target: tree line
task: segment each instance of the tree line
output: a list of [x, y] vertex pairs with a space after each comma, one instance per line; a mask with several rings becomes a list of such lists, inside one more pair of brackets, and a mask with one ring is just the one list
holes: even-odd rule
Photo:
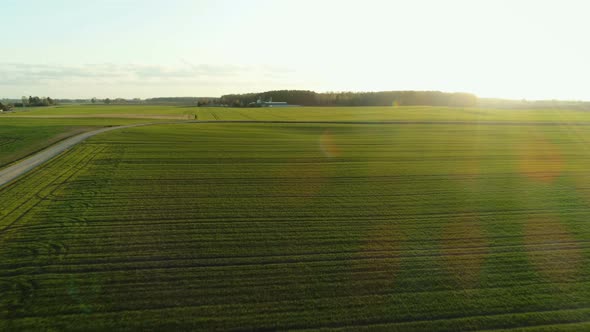
[[219, 98], [207, 97], [158, 97], [145, 99], [137, 98], [130, 99], [120, 98], [109, 98], [99, 99], [95, 97], [89, 100], [85, 99], [67, 100], [68, 99], [58, 100], [63, 103], [88, 103], [88, 101], [93, 104], [127, 104], [131, 105], [136, 104], [159, 105], [207, 105], [215, 103], [219, 100]]
[[145, 100], [146, 103], [151, 104], [169, 104], [190, 105], [205, 105], [217, 103], [220, 98], [208, 97], [158, 97], [156, 98], [150, 98]]
[[[248, 107], [260, 100], [266, 101], [270, 100], [284, 102], [292, 105], [311, 106], [439, 106], [462, 107], [475, 107], [478, 103], [478, 99], [475, 95], [467, 93], [449, 93], [437, 91], [392, 91], [370, 92], [329, 92], [319, 93], [308, 90], [276, 90], [257, 93], [233, 94], [225, 95], [219, 98], [201, 97], [166, 97], [152, 98], [143, 100], [138, 98], [130, 99], [116, 98], [112, 99], [106, 98], [101, 100], [94, 98], [89, 100], [93, 104], [99, 103], [108, 104], [170, 104], [183, 105]], [[46, 97], [28, 96], [30, 97], [22, 97], [21, 102], [14, 102], [0, 106], [3, 111], [7, 110], [11, 107], [28, 107], [49, 106], [57, 104], [56, 100]], [[60, 103], [78, 102], [83, 103], [88, 102], [88, 100], [59, 100]]]
[[4, 111], [3, 112], [12, 110], [13, 108], [22, 107], [35, 107], [50, 106], [58, 104], [55, 100], [50, 97], [46, 97], [30, 96], [28, 97], [24, 96], [20, 99], [4, 99], [0, 103], [0, 111]]
[[12, 106], [17, 107], [39, 107], [56, 105], [57, 104], [55, 100], [50, 97], [46, 97], [30, 96], [28, 97], [24, 96], [21, 98], [21, 102], [16, 102], [12, 104]]
[[236, 107], [244, 107], [260, 99], [286, 102], [293, 105], [312, 106], [416, 106], [420, 105], [429, 106], [474, 107], [477, 103], [477, 96], [467, 93], [449, 93], [437, 91], [392, 91], [370, 92], [331, 92], [319, 93], [307, 90], [276, 90], [258, 93], [232, 94], [225, 95], [220, 98], [220, 103], [223, 104]]

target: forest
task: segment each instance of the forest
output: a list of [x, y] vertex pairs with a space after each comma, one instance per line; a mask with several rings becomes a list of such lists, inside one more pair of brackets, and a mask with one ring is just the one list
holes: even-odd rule
[[269, 100], [286, 102], [293, 105], [310, 106], [415, 106], [413, 105], [468, 107], [476, 106], [477, 102], [477, 96], [469, 93], [449, 93], [437, 91], [392, 91], [370, 92], [331, 92], [319, 93], [307, 90], [277, 90], [258, 93], [234, 94], [225, 95], [220, 98], [220, 103], [223, 104], [236, 107], [244, 107], [253, 102], [256, 102], [259, 98], [265, 101]]

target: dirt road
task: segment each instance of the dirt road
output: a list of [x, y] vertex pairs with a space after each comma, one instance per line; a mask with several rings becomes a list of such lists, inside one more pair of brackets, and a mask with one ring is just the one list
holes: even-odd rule
[[119, 126], [103, 128], [96, 130], [84, 133], [78, 135], [64, 140], [43, 150], [16, 163], [10, 166], [0, 170], [0, 187], [12, 181], [36, 167], [48, 161], [66, 150], [92, 136], [113, 130], [141, 126], [148, 124], [135, 124], [133, 125]]

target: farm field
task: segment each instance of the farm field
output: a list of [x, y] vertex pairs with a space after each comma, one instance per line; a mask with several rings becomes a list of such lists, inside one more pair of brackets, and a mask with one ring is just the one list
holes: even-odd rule
[[172, 120], [194, 120], [213, 121], [217, 120], [266, 121], [416, 121], [490, 121], [513, 122], [560, 122], [564, 123], [585, 122], [590, 123], [590, 113], [577, 110], [501, 110], [474, 108], [458, 108], [419, 106], [387, 107], [301, 107], [279, 108], [233, 108], [151, 105], [65, 105], [54, 107], [38, 108], [1, 115], [0, 120], [11, 117], [34, 118], [111, 119], [135, 119], [145, 121], [149, 119]]
[[511, 111], [503, 110], [424, 107], [307, 107], [279, 108], [211, 108], [187, 106], [147, 105], [59, 105], [61, 106], [35, 108], [0, 115], [0, 168], [70, 136], [101, 127], [139, 123], [182, 121], [192, 120], [201, 121], [260, 121], [299, 122], [374, 122], [382, 121], [419, 122], [466, 122], [483, 123], [502, 122], [527, 125], [538, 123], [590, 126], [590, 113], [573, 110], [523, 110]]
[[116, 119], [43, 119], [19, 118], [4, 116], [0, 116], [0, 169], [11, 163], [27, 156], [68, 137], [73, 136], [80, 133], [107, 126], [120, 125], [142, 122], [146, 122], [146, 120]]
[[[589, 127], [567, 125], [573, 121], [587, 121], [587, 113], [571, 111], [522, 112], [501, 119], [561, 123], [553, 125], [451, 124], [185, 123], [130, 128], [97, 135], [6, 187], [0, 189], [0, 330], [129, 329], [324, 329], [355, 330], [364, 327], [386, 330], [410, 331], [544, 328], [548, 330], [580, 330], [590, 328], [590, 228], [586, 226], [590, 216]], [[250, 117], [260, 120], [281, 118], [311, 121], [325, 119], [398, 120], [382, 110], [328, 109], [303, 108], [298, 110], [268, 110], [198, 109], [200, 120], [207, 111], [212, 118]], [[472, 120], [480, 116], [494, 122], [501, 116], [490, 111], [477, 115], [460, 109], [445, 113], [432, 107], [422, 113], [416, 109], [403, 109], [399, 119]]]
[[23, 111], [16, 109], [16, 112], [3, 115], [9, 117], [26, 117], [61, 118], [65, 117], [72, 118], [112, 118], [151, 119], [174, 119], [181, 120], [192, 119], [195, 112], [196, 107], [186, 106], [148, 105], [58, 105], [60, 106], [33, 108], [28, 108]]

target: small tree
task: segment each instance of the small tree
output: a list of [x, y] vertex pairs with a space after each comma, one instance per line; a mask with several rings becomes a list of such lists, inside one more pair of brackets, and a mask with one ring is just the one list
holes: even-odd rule
[[91, 103], [94, 104], [95, 104], [97, 100], [94, 96], [91, 100]]
[[111, 102], [110, 98], [106, 98], [104, 101], [105, 104], [111, 104]]
[[4, 112], [9, 111], [13, 108], [12, 107], [11, 105], [6, 105], [0, 102], [0, 111]]

